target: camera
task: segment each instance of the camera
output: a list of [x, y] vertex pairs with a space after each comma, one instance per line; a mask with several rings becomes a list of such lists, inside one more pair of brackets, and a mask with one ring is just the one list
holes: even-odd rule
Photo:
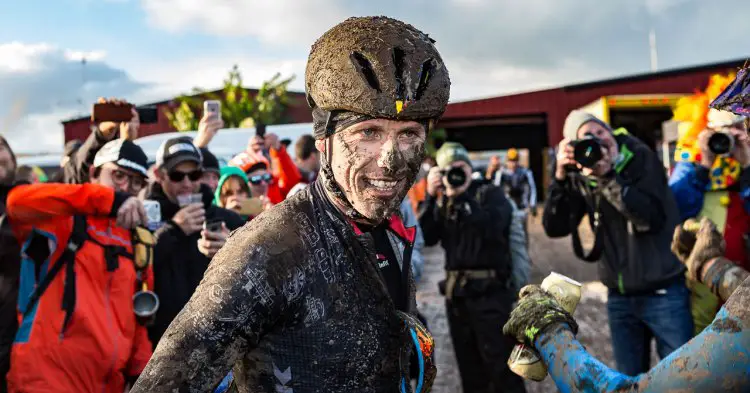
[[734, 147], [735, 141], [733, 136], [727, 133], [723, 132], [716, 132], [709, 138], [708, 143], [709, 150], [713, 153], [717, 155], [721, 155], [730, 153]]
[[467, 178], [466, 174], [462, 168], [458, 167], [453, 167], [447, 170], [442, 170], [441, 172], [446, 180], [446, 181], [451, 187], [456, 188], [463, 186], [466, 182]]
[[588, 134], [581, 139], [570, 142], [570, 144], [574, 149], [574, 158], [577, 163], [586, 168], [593, 168], [603, 157], [601, 152], [602, 146], [600, 139], [592, 135]]

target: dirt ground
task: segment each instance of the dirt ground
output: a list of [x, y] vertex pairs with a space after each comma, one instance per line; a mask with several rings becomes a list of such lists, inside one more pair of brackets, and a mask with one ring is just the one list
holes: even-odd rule
[[[610, 367], [614, 366], [606, 309], [607, 290], [597, 279], [596, 265], [587, 263], [577, 259], [573, 254], [570, 238], [552, 239], [546, 237], [537, 216], [529, 224], [531, 255], [533, 263], [532, 282], [538, 284], [552, 271], [568, 276], [584, 284], [581, 300], [575, 314], [580, 329], [577, 337], [591, 354]], [[459, 374], [454, 355], [445, 314], [444, 300], [437, 290], [437, 282], [444, 278], [443, 261], [443, 253], [440, 247], [425, 249], [426, 262], [424, 278], [420, 283], [417, 298], [420, 310], [425, 314], [430, 329], [435, 337], [438, 373], [432, 392], [437, 393], [462, 393]], [[526, 385], [529, 393], [558, 392], [550, 377], [539, 383], [529, 381]], [[587, 235], [582, 231], [585, 247]], [[502, 328], [498, 325], [498, 335]], [[508, 359], [497, 359], [504, 362]]]

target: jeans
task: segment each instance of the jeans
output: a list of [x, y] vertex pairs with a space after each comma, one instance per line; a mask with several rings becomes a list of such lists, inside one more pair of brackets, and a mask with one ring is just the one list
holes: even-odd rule
[[609, 321], [617, 370], [632, 377], [650, 370], [650, 349], [651, 337], [656, 339], [658, 356], [662, 359], [691, 339], [693, 335], [693, 322], [690, 310], [690, 294], [683, 280], [648, 294], [634, 295], [622, 295], [614, 290], [609, 290], [608, 307]]

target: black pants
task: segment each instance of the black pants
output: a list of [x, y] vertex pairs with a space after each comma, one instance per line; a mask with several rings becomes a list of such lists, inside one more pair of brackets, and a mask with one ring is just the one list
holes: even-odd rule
[[512, 372], [506, 364], [515, 342], [502, 334], [502, 327], [508, 319], [516, 295], [509, 289], [494, 289], [479, 297], [454, 297], [453, 301], [446, 302], [449, 326], [462, 381], [463, 391], [469, 393], [525, 392], [524, 380]]

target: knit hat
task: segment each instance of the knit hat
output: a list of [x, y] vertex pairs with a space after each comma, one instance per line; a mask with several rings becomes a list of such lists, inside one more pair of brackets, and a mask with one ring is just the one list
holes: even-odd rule
[[514, 148], [511, 148], [507, 150], [507, 152], [506, 157], [508, 161], [518, 161], [519, 159], [519, 155], [518, 150]]
[[439, 168], [444, 168], [457, 161], [463, 161], [471, 166], [472, 164], [467, 151], [464, 146], [456, 142], [445, 142], [436, 153], [436, 161]]
[[612, 132], [610, 125], [591, 114], [581, 110], [574, 110], [570, 112], [565, 121], [563, 129], [563, 137], [573, 141], [578, 139], [578, 130], [586, 123], [591, 122], [595, 122]]

